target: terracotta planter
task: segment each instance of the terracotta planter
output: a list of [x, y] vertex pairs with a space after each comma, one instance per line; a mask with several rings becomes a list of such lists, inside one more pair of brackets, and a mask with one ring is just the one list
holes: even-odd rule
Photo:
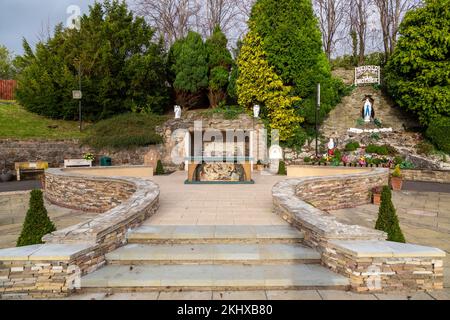
[[391, 177], [391, 184], [392, 190], [396, 191], [400, 191], [402, 188], [403, 181], [402, 178], [396, 177]]
[[380, 205], [381, 203], [381, 194], [375, 194], [377, 193], [373, 194], [373, 204], [376, 205]]

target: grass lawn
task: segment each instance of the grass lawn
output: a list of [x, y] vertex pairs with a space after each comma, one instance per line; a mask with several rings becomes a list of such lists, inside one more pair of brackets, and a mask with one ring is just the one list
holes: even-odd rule
[[24, 139], [28, 138], [43, 139], [57, 139], [80, 138], [84, 137], [86, 133], [80, 133], [78, 125], [78, 122], [73, 121], [53, 120], [29, 112], [15, 102], [9, 101], [4, 101], [0, 100], [0, 138], [11, 138]]

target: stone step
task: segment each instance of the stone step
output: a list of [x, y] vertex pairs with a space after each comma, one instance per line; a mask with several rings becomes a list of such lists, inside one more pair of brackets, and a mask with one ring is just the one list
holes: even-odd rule
[[234, 226], [143, 226], [131, 231], [128, 235], [128, 243], [135, 243], [170, 244], [180, 244], [187, 243], [191, 244], [214, 243], [222, 244], [229, 243], [298, 243], [302, 241], [304, 237], [303, 233], [288, 225], [284, 226]]
[[127, 264], [131, 265], [152, 264], [251, 264], [260, 264], [313, 263], [320, 263], [321, 256], [316, 250], [297, 244], [174, 244], [130, 244], [106, 255], [108, 264]]
[[81, 281], [81, 290], [133, 291], [172, 290], [264, 290], [271, 289], [275, 290], [292, 289], [347, 289], [349, 285], [349, 279], [334, 273], [319, 265], [294, 264], [296, 265], [172, 265], [142, 265], [138, 266], [120, 265], [109, 265], [95, 272], [83, 277]]

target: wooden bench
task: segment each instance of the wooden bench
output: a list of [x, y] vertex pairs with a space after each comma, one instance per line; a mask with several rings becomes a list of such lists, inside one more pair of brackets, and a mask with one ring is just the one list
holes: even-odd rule
[[92, 160], [78, 159], [68, 159], [64, 160], [64, 166], [65, 168], [76, 167], [92, 167]]
[[17, 181], [21, 181], [21, 175], [24, 173], [43, 173], [49, 167], [48, 162], [40, 161], [36, 161], [38, 162], [16, 162], [15, 164], [15, 168], [17, 175]]

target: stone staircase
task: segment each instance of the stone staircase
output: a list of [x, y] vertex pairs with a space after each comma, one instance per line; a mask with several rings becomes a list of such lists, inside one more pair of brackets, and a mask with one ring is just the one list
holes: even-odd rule
[[287, 225], [285, 226], [144, 226], [130, 233], [127, 245], [107, 255], [107, 265], [101, 269], [82, 278], [81, 291], [95, 292], [104, 291], [112, 292], [131, 291], [225, 290], [335, 289], [346, 289], [349, 284], [348, 279], [332, 272], [320, 265], [320, 254], [315, 250], [302, 245], [303, 234]]

